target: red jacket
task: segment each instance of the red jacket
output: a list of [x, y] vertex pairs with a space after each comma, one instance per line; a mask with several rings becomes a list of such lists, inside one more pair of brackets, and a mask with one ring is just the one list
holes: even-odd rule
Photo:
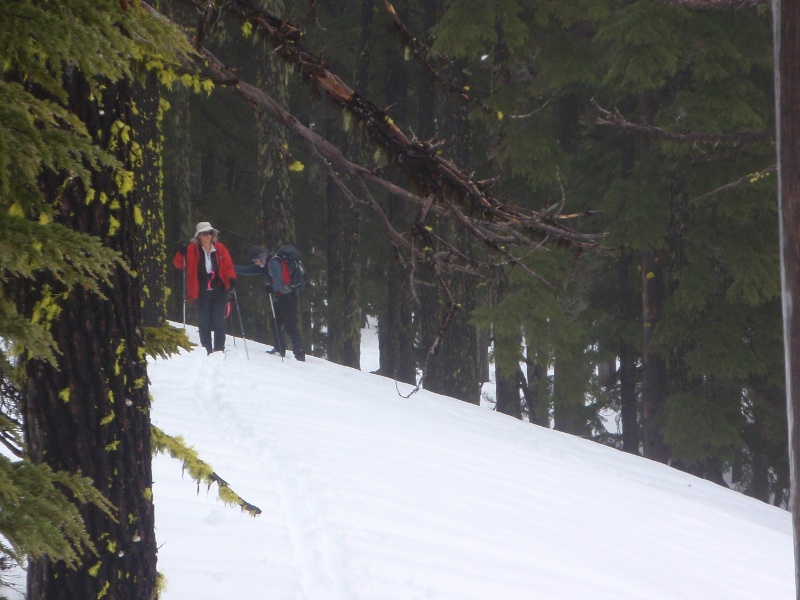
[[[202, 247], [199, 243], [193, 242], [188, 245], [184, 264], [184, 257], [179, 250], [175, 255], [172, 264], [179, 269], [186, 267], [186, 288], [187, 296], [190, 302], [195, 302], [199, 296], [199, 287], [198, 268], [201, 260], [205, 260]], [[236, 279], [233, 262], [227, 248], [219, 241], [213, 243], [216, 253], [218, 276], [222, 282], [225, 290], [230, 289], [230, 281]]]

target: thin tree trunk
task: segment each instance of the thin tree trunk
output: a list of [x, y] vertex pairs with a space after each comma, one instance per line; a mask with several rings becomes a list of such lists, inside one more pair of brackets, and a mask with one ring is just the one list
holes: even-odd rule
[[[103, 290], [105, 299], [79, 287], [71, 290], [65, 302], [54, 300], [60, 284], [45, 278], [25, 291], [25, 307], [29, 315], [38, 301], [56, 305], [61, 309], [50, 326], [60, 350], [57, 367], [40, 361], [29, 363], [25, 388], [26, 439], [33, 461], [47, 463], [54, 469], [87, 475], [117, 509], [113, 519], [92, 505], [81, 507], [81, 514], [99, 555], [89, 555], [76, 571], [44, 558], [31, 562], [28, 574], [28, 599], [33, 600], [73, 600], [79, 598], [107, 598], [115, 600], [149, 600], [155, 597], [157, 572], [152, 493], [149, 403], [146, 361], [139, 353], [143, 345], [140, 286], [134, 276], [118, 267]], [[67, 179], [52, 172], [41, 179], [44, 190], [60, 207], [62, 222], [72, 229], [97, 236], [127, 257], [136, 256], [133, 195], [123, 195], [110, 171], [95, 172], [90, 183]], [[114, 122], [131, 123], [130, 96], [126, 83], [106, 85], [102, 109], [91, 101], [85, 79], [72, 67], [65, 78], [71, 108], [85, 122], [97, 141], [108, 144]], [[130, 164], [129, 146], [116, 139], [119, 159]], [[86, 188], [109, 197], [107, 202], [96, 200], [86, 205]]]
[[[258, 154], [259, 160], [261, 221], [262, 225], [258, 242], [274, 249], [286, 243], [297, 245], [299, 241], [295, 238], [294, 206], [292, 190], [289, 177], [288, 156], [285, 150], [288, 146], [288, 133], [285, 127], [273, 127], [278, 123], [269, 114], [259, 113], [259, 125]], [[270, 90], [271, 95], [283, 106], [288, 106], [289, 97], [286, 82], [286, 67], [276, 61], [263, 58], [260, 63], [257, 78], [259, 88]]]
[[[198, 180], [192, 145], [191, 130], [190, 90], [177, 82], [168, 96], [170, 110], [165, 114], [164, 129], [166, 141], [165, 148], [172, 149], [164, 154], [164, 196], [170, 200], [164, 210], [167, 223], [168, 238], [185, 244], [194, 233], [194, 223], [192, 217], [192, 207]], [[171, 268], [170, 286], [172, 290], [168, 304], [169, 308], [168, 312], [175, 321], [183, 321], [185, 291], [183, 287], [182, 273]], [[170, 257], [175, 248], [168, 248], [167, 253]]]
[[[550, 426], [550, 417], [549, 404], [544, 399], [543, 389], [546, 385], [547, 370], [542, 363], [537, 361], [536, 356], [531, 356], [529, 352], [526, 356], [526, 373], [518, 372], [518, 379], [523, 390], [527, 409], [528, 419], [530, 423], [549, 428]], [[527, 375], [526, 385], [523, 387], [522, 383]]]
[[499, 413], [508, 415], [521, 420], [522, 418], [522, 407], [520, 397], [520, 388], [518, 379], [519, 367], [509, 375], [505, 374], [505, 369], [496, 367], [495, 376], [496, 401], [495, 410]]
[[[397, 251], [390, 249], [386, 265], [387, 279], [387, 299], [384, 313], [379, 318], [380, 365], [379, 373], [405, 383], [416, 384], [416, 361], [411, 288], [411, 277]], [[393, 113], [397, 122], [404, 123], [409, 121], [408, 112], [408, 61], [403, 60], [400, 49], [393, 44], [387, 47], [386, 62], [389, 66], [386, 79], [387, 90], [386, 97], [394, 99]], [[400, 232], [406, 230], [411, 220], [410, 212], [402, 200], [393, 196], [388, 196], [387, 201], [386, 215], [393, 227]]]
[[800, 311], [795, 310], [795, 304], [800, 297], [800, 205], [800, 3], [788, 0], [773, 0], [775, 50], [775, 84], [778, 155], [781, 262], [785, 356], [789, 441], [790, 473], [790, 491], [794, 533], [796, 598], [800, 598], [800, 472], [800, 362]]
[[360, 212], [343, 193], [333, 176], [329, 174], [327, 194], [327, 247], [328, 305], [327, 358], [332, 362], [360, 370], [360, 327], [361, 323], [360, 302]]
[[625, 327], [633, 318], [632, 293], [630, 282], [630, 270], [633, 264], [633, 257], [630, 251], [623, 251], [620, 261], [619, 269], [620, 283], [620, 324], [621, 332], [619, 336], [619, 376], [620, 404], [623, 450], [633, 454], [640, 454], [640, 437], [638, 412], [638, 404], [636, 390], [636, 353], [634, 347], [625, 337]]
[[588, 412], [585, 405], [584, 396], [586, 389], [586, 379], [582, 348], [579, 344], [569, 347], [562, 345], [556, 353], [553, 368], [553, 429], [585, 438], [590, 432], [588, 428]]
[[[520, 395], [520, 384], [519, 349], [521, 345], [521, 332], [518, 331], [515, 335], [503, 334], [495, 330], [494, 334], [495, 358], [495, 375], [496, 403], [495, 410], [500, 413], [512, 416], [518, 419], [522, 419], [522, 403]], [[497, 307], [507, 295], [509, 286], [508, 273], [500, 267], [492, 281], [492, 299], [493, 307]], [[514, 357], [512, 363], [506, 359], [510, 356]]]
[[[260, 191], [257, 238], [251, 242], [275, 250], [284, 244], [290, 243], [304, 250], [306, 246], [295, 236], [294, 202], [288, 166], [289, 159], [285, 149], [289, 147], [286, 127], [277, 126], [277, 120], [269, 113], [257, 112], [259, 128], [258, 135], [258, 155]], [[242, 299], [241, 303], [249, 313], [245, 318], [248, 328], [247, 337], [263, 330], [271, 332], [266, 339], [276, 345], [275, 323], [268, 295], [260, 288], [257, 293]], [[289, 98], [286, 79], [286, 66], [266, 55], [261, 56], [256, 79], [260, 88], [269, 90], [281, 105], [288, 106]], [[298, 323], [302, 338], [306, 319], [299, 318]], [[307, 305], [302, 296], [298, 296], [300, 312]]]
[[[452, 274], [449, 284], [451, 292], [460, 305], [445, 335], [439, 352], [430, 362], [424, 385], [426, 389], [474, 404], [480, 404], [479, 360], [476, 339], [476, 327], [470, 321], [471, 315], [476, 306], [476, 281], [468, 276], [457, 272]], [[447, 142], [445, 151], [459, 164], [466, 164], [469, 153], [469, 125], [467, 119], [467, 109], [464, 103], [450, 96], [443, 96], [438, 119], [442, 125], [442, 135]], [[452, 245], [469, 256], [472, 240], [468, 234], [448, 223], [442, 225], [442, 234]], [[425, 317], [439, 319], [449, 309], [443, 293], [439, 291], [438, 311], [422, 315]], [[454, 69], [461, 74], [463, 65], [460, 61], [455, 61]]]
[[643, 453], [645, 457], [664, 463], [669, 462], [669, 452], [661, 432], [663, 425], [666, 397], [667, 376], [665, 359], [659, 350], [654, 347], [653, 341], [655, 329], [662, 317], [664, 298], [664, 275], [661, 255], [657, 252], [642, 251], [643, 318], [644, 378], [643, 403]]
[[[351, 202], [338, 187], [338, 182], [333, 182], [329, 176], [328, 212], [329, 260], [329, 290], [339, 297], [329, 305], [328, 323], [329, 327], [329, 359], [342, 365], [360, 369], [361, 325], [361, 258], [360, 250], [361, 234], [360, 230], [361, 218], [359, 207]], [[359, 5], [359, 23], [356, 44], [356, 60], [354, 70], [354, 90], [364, 94], [367, 85], [372, 43], [372, 26], [374, 14], [374, 3], [370, 0], [362, 0]], [[345, 155], [359, 156], [363, 150], [357, 131], [347, 132], [342, 149]]]

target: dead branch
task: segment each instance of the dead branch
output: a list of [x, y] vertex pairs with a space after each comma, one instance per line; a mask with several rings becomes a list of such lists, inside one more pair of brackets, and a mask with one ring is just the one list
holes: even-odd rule
[[[265, 110], [312, 147], [325, 161], [332, 172], [342, 172], [354, 182], [359, 196], [347, 190], [348, 197], [371, 208], [399, 255], [411, 257], [408, 276], [412, 277], [415, 263], [424, 263], [430, 268], [447, 301], [440, 329], [426, 356], [423, 375], [441, 345], [444, 334], [460, 306], [451, 293], [444, 271], [460, 271], [475, 274], [481, 263], [470, 260], [439, 238], [438, 247], [448, 247], [448, 251], [434, 252], [431, 238], [432, 230], [424, 223], [430, 213], [451, 219], [490, 249], [506, 258], [508, 264], [517, 265], [533, 276], [538, 276], [510, 252], [514, 248], [538, 249], [552, 240], [576, 247], [595, 246], [601, 235], [577, 233], [565, 225], [563, 215], [544, 216], [535, 211], [505, 204], [492, 196], [472, 177], [425, 145], [409, 140], [384, 113], [358, 95], [323, 65], [321, 60], [300, 48], [298, 31], [290, 25], [264, 13], [246, 0], [230, 0], [222, 6], [250, 23], [275, 46], [274, 52], [295, 67], [305, 80], [324, 89], [330, 98], [366, 125], [373, 139], [424, 193], [423, 197], [385, 181], [379, 173], [352, 162], [343, 155], [340, 149], [311, 130], [263, 91], [242, 80], [207, 49], [196, 44], [196, 60], [214, 83], [231, 87], [256, 111]], [[423, 241], [424, 253], [396, 231], [368, 190], [365, 180], [373, 183], [420, 207], [412, 233]], [[469, 215], [454, 202], [452, 198], [465, 199]], [[143, 1], [142, 6], [155, 14], [160, 14]], [[337, 173], [335, 181], [346, 188]]]
[[500, 115], [498, 111], [490, 107], [474, 95], [469, 89], [446, 77], [432, 62], [428, 57], [435, 56], [447, 64], [453, 63], [451, 59], [438, 56], [432, 49], [421, 41], [405, 24], [400, 18], [390, 0], [384, 0], [384, 5], [392, 20], [396, 31], [400, 37], [404, 47], [409, 48], [417, 59], [436, 81], [440, 82], [446, 90], [460, 97], [469, 103], [478, 107], [486, 113], [496, 118]]
[[447, 202], [447, 197], [466, 202], [471, 211], [477, 211], [477, 218], [488, 223], [520, 220], [521, 226], [531, 235], [554, 238], [576, 246], [595, 245], [600, 236], [581, 234], [566, 227], [560, 218], [545, 217], [534, 211], [527, 210], [519, 214], [495, 198], [470, 175], [451, 164], [430, 148], [409, 139], [382, 110], [356, 93], [343, 81], [328, 69], [321, 59], [301, 46], [299, 30], [258, 7], [250, 0], [229, 0], [220, 7], [236, 19], [248, 23], [274, 47], [273, 54], [291, 65], [307, 83], [325, 91], [330, 99], [364, 125], [375, 143], [383, 150], [393, 163], [409, 177], [424, 196], [432, 193], [437, 203]]
[[734, 189], [742, 185], [751, 184], [777, 172], [777, 165], [774, 164], [758, 172], [747, 175], [704, 194], [693, 199], [692, 202], [697, 202], [713, 195]]
[[771, 6], [771, 0], [668, 0], [670, 4], [690, 9], [716, 11], [733, 11], [760, 7], [765, 6]]
[[461, 98], [469, 104], [475, 105], [488, 115], [498, 120], [503, 119], [512, 119], [517, 120], [530, 118], [545, 108], [550, 103], [549, 98], [540, 107], [525, 114], [515, 115], [505, 115], [500, 111], [491, 107], [477, 97], [471, 89], [460, 84], [445, 76], [440, 69], [435, 66], [429, 57], [434, 56], [440, 61], [448, 65], [452, 63], [452, 59], [437, 54], [406, 26], [399, 16], [390, 0], [384, 0], [384, 5], [392, 20], [396, 31], [400, 37], [405, 49], [409, 48], [420, 63], [436, 81], [440, 82], [444, 89]]
[[734, 134], [709, 134], [693, 132], [671, 132], [653, 125], [636, 123], [630, 121], [617, 110], [612, 112], [601, 107], [596, 101], [592, 100], [592, 104], [600, 115], [595, 122], [600, 125], [611, 126], [628, 131], [664, 140], [692, 144], [704, 144], [718, 146], [740, 148], [751, 144], [774, 141], [774, 131], [766, 132], [754, 132], [746, 131]]

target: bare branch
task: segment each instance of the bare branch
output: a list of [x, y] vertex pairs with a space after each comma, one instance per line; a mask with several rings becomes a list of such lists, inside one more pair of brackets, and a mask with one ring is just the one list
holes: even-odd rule
[[453, 61], [448, 58], [440, 57], [428, 46], [422, 42], [418, 36], [411, 32], [400, 18], [390, 0], [384, 0], [384, 6], [391, 17], [395, 28], [405, 47], [410, 48], [419, 61], [435, 80], [439, 81], [447, 90], [469, 103], [478, 107], [486, 113], [495, 117], [499, 116], [498, 111], [492, 108], [479, 99], [467, 88], [446, 77], [432, 62], [428, 57], [435, 56], [448, 64]]
[[749, 174], [739, 179], [722, 186], [693, 199], [692, 198], [692, 203], [720, 193], [733, 189], [742, 185], [754, 183], [776, 172], [777, 172], [777, 165], [774, 164], [756, 173]]
[[766, 132], [755, 132], [745, 131], [735, 134], [709, 134], [693, 132], [676, 133], [652, 125], [635, 123], [628, 120], [617, 110], [611, 112], [601, 107], [596, 101], [592, 100], [593, 105], [600, 115], [596, 122], [600, 125], [606, 125], [664, 140], [693, 144], [704, 144], [729, 147], [742, 147], [751, 144], [774, 141], [774, 131]]
[[771, 6], [771, 0], [667, 0], [671, 4], [690, 9], [716, 11], [733, 11], [760, 7], [767, 6]]
[[[366, 126], [371, 138], [425, 195], [433, 194], [437, 203], [441, 203], [453, 198], [466, 202], [471, 212], [477, 211], [481, 220], [488, 222], [508, 222], [516, 220], [520, 217], [492, 195], [469, 175], [448, 162], [428, 146], [409, 140], [383, 111], [357, 94], [343, 81], [328, 69], [322, 60], [302, 47], [298, 30], [284, 21], [265, 12], [249, 0], [230, 0], [221, 7], [235, 18], [251, 24], [255, 30], [273, 45], [275, 55], [294, 67], [306, 82], [325, 91], [330, 99]], [[580, 234], [564, 226], [563, 219], [546, 217], [532, 211], [526, 211], [520, 225], [531, 235], [549, 236], [573, 245], [595, 245], [598, 236]]]
[[429, 57], [433, 56], [446, 64], [452, 63], [452, 59], [437, 54], [406, 26], [399, 16], [390, 0], [384, 0], [384, 6], [391, 17], [395, 28], [401, 39], [405, 48], [410, 48], [417, 59], [436, 81], [439, 81], [446, 90], [461, 98], [468, 103], [477, 106], [485, 113], [498, 120], [503, 119], [527, 119], [537, 114], [549, 104], [550, 99], [545, 100], [542, 106], [525, 114], [517, 115], [505, 115], [500, 111], [491, 107], [476, 96], [472, 90], [461, 85], [444, 75], [433, 63]]

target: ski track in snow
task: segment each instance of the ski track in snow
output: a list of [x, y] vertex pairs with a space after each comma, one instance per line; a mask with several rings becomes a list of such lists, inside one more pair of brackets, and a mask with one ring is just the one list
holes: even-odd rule
[[[218, 501], [216, 484], [207, 489], [182, 476], [180, 462], [160, 454], [153, 463], [159, 569], [167, 578], [164, 600], [540, 600], [794, 600], [794, 564], [790, 514], [658, 464], [553, 431], [545, 430], [423, 391], [402, 399], [391, 381], [310, 358], [305, 364], [264, 354], [265, 346], [248, 342], [249, 360], [242, 339], [229, 338], [228, 353], [206, 356], [202, 349], [149, 363], [154, 423], [169, 434], [182, 436], [240, 496], [264, 510], [257, 518]], [[190, 338], [197, 342], [196, 328], [187, 327]]]
[[[272, 433], [274, 423], [263, 417], [263, 411], [253, 410], [248, 404], [248, 395], [231, 394], [227, 381], [242, 381], [235, 369], [223, 374], [224, 380], [216, 386], [219, 391], [212, 395], [212, 404], [217, 413], [213, 415], [215, 421], [234, 436], [239, 436], [248, 456], [257, 458], [265, 477], [275, 482], [278, 501], [285, 515], [295, 568], [299, 572], [304, 598], [329, 598], [333, 600], [354, 598], [341, 575], [347, 554], [341, 548], [341, 538], [334, 525], [326, 517], [326, 502], [316, 500], [330, 498], [331, 493], [326, 489], [325, 480], [317, 474], [309, 464], [286, 447]], [[265, 362], [265, 368], [276, 368], [278, 358], [260, 353], [256, 357]], [[269, 397], [269, 387], [253, 383], [253, 387], [264, 397]], [[271, 401], [281, 401], [272, 397]]]
[[[250, 382], [246, 376], [238, 372], [233, 355], [242, 358], [236, 349], [224, 354], [213, 354], [207, 358], [200, 350], [184, 357], [194, 370], [193, 409], [188, 412], [196, 418], [200, 417], [229, 447], [231, 453], [246, 457], [249, 463], [248, 469], [262, 473], [260, 479], [273, 487], [271, 501], [278, 505], [284, 518], [279, 532], [261, 531], [262, 535], [287, 537], [290, 547], [287, 556], [291, 558], [291, 565], [282, 565], [285, 595], [277, 595], [274, 586], [269, 597], [281, 598], [347, 600], [355, 597], [343, 576], [347, 555], [342, 546], [342, 537], [335, 524], [326, 517], [327, 500], [331, 500], [335, 494], [326, 487], [326, 478], [312, 468], [307, 460], [282, 443], [272, 433], [275, 424], [264, 418], [264, 410], [254, 410], [247, 400], [255, 395], [267, 398], [270, 394], [268, 381]], [[210, 456], [204, 458], [244, 498], [265, 510], [274, 510], [274, 506], [266, 507], [243, 491], [242, 487], [227, 477], [225, 472]], [[278, 368], [275, 375], [280, 375], [279, 358], [265, 355], [262, 350], [256, 348], [252, 361], [264, 362], [265, 370]], [[237, 393], [244, 386], [244, 393]]]
[[[170, 370], [182, 369], [185, 378], [157, 376], [158, 363], [153, 366], [154, 419], [186, 424], [182, 431], [166, 431], [202, 444], [200, 455], [246, 500], [265, 510], [254, 520], [214, 501], [215, 488], [203, 502], [190, 503], [185, 496], [163, 499], [154, 485], [157, 520], [169, 519], [172, 511], [195, 513], [197, 539], [178, 549], [176, 540], [158, 538], [172, 551], [159, 566], [181, 591], [178, 600], [229, 597], [236, 584], [226, 577], [231, 561], [247, 561], [248, 593], [236, 595], [237, 600], [527, 600], [534, 589], [538, 600], [677, 600], [793, 598], [781, 593], [783, 577], [792, 573], [791, 536], [784, 511], [753, 509], [754, 501], [668, 468], [551, 431], [535, 429], [499, 415], [487, 420], [486, 410], [423, 392], [405, 400], [386, 379], [340, 368], [309, 356], [305, 364], [264, 354], [262, 345], [249, 342], [249, 361], [240, 341], [228, 353], [208, 357], [200, 350], [171, 359]], [[204, 574], [184, 574], [169, 558], [187, 552], [204, 563]], [[160, 457], [153, 465], [158, 478], [174, 477], [180, 466]], [[727, 571], [725, 564], [758, 564], [758, 570]], [[779, 558], [763, 560], [764, 548], [782, 548]], [[738, 529], [715, 540], [734, 521]], [[686, 565], [703, 565], [696, 573]], [[615, 576], [623, 564], [625, 577]]]

